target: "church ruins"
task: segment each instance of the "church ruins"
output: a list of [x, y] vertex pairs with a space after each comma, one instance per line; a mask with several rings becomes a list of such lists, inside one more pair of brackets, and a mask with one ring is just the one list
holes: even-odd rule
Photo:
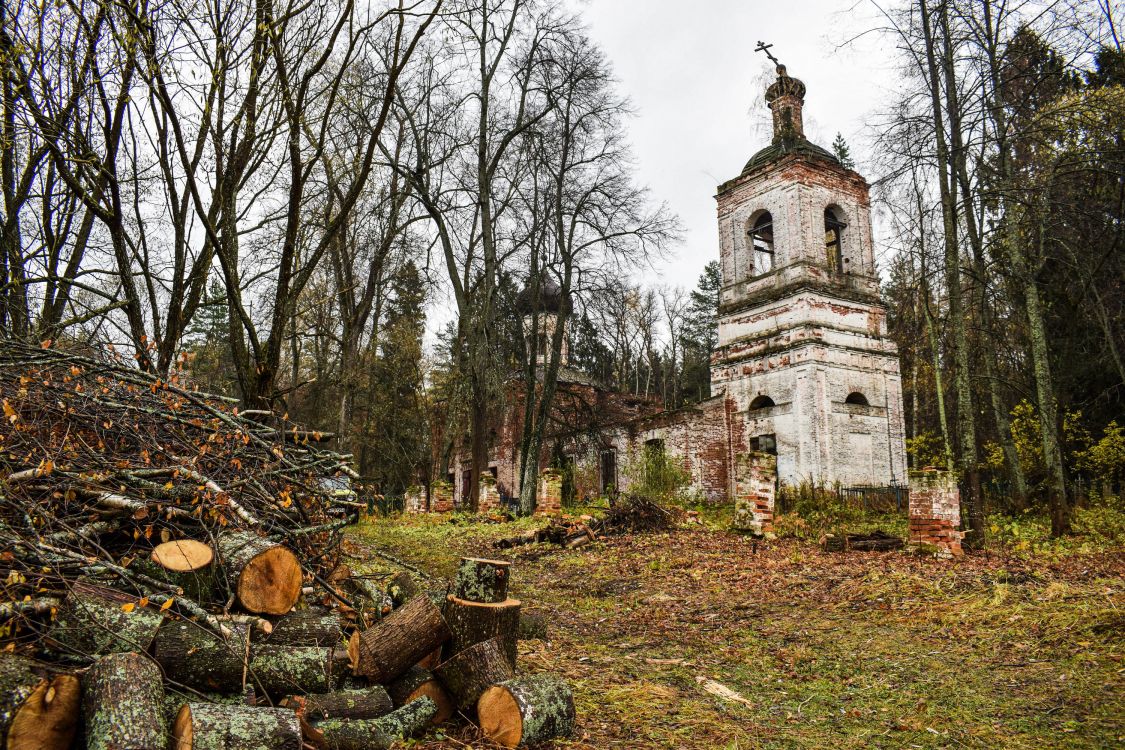
[[[590, 497], [629, 487], [628, 463], [647, 449], [660, 448], [690, 474], [693, 491], [710, 502], [728, 502], [774, 470], [777, 483], [846, 486], [905, 485], [907, 478], [902, 392], [897, 348], [888, 336], [874, 260], [868, 185], [861, 175], [806, 138], [801, 120], [806, 86], [778, 64], [777, 77], [764, 96], [773, 116], [773, 141], [750, 158], [738, 176], [718, 186], [717, 199], [722, 284], [718, 320], [718, 345], [711, 362], [712, 398], [671, 412], [643, 397], [612, 391], [568, 365], [564, 346], [550, 432], [539, 466], [562, 469], [567, 494]], [[494, 428], [485, 498], [518, 497], [522, 396], [514, 382]], [[549, 283], [535, 295], [523, 294], [519, 304], [527, 336], [549, 337], [568, 301]], [[466, 450], [454, 458], [448, 476], [431, 491], [444, 503], [459, 503], [469, 494], [469, 457]]]

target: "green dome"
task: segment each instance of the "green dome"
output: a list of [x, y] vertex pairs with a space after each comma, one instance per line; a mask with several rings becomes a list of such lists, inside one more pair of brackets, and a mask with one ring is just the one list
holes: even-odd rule
[[814, 158], [824, 159], [836, 164], [840, 163], [833, 154], [803, 138], [784, 141], [777, 141], [762, 149], [753, 155], [742, 170], [743, 175], [771, 162], [775, 161], [789, 154], [796, 154]]

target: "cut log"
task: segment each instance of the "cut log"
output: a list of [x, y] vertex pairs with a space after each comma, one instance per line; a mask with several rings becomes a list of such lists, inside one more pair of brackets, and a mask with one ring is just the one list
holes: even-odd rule
[[249, 660], [249, 625], [232, 621], [229, 625], [233, 635], [226, 639], [204, 629], [196, 623], [185, 621], [169, 621], [160, 629], [154, 642], [153, 653], [171, 683], [186, 686], [197, 690], [230, 693], [240, 692], [243, 688]]
[[510, 562], [505, 561], [474, 558], [462, 558], [454, 580], [453, 596], [471, 602], [494, 603], [503, 602], [508, 599], [508, 584], [510, 577]]
[[249, 532], [231, 531], [218, 536], [218, 546], [225, 576], [240, 606], [250, 612], [277, 615], [287, 614], [300, 597], [303, 576], [299, 562], [293, 553], [279, 544]]
[[413, 577], [410, 573], [404, 571], [395, 574], [390, 580], [387, 585], [387, 593], [390, 595], [395, 606], [400, 606], [420, 592], [419, 588]]
[[280, 705], [295, 709], [303, 720], [313, 723], [330, 719], [375, 719], [390, 713], [395, 707], [387, 690], [380, 686], [374, 686], [357, 690], [342, 690], [319, 695], [287, 696]]
[[416, 665], [414, 665], [424, 669], [431, 670], [442, 662], [442, 647], [438, 647], [418, 661]]
[[0, 746], [13, 750], [66, 750], [71, 747], [76, 733], [81, 702], [81, 686], [78, 678], [69, 674], [49, 675], [45, 669], [32, 660], [11, 653], [0, 653]]
[[301, 750], [302, 746], [300, 725], [296, 713], [287, 709], [199, 703], [188, 703], [181, 708], [172, 729], [172, 750]]
[[114, 590], [86, 583], [77, 583], [66, 597], [58, 619], [47, 633], [49, 644], [61, 653], [86, 658], [121, 652], [144, 652], [149, 649], [165, 615], [157, 609], [138, 606], [137, 599]]
[[250, 659], [247, 680], [258, 689], [270, 695], [284, 695], [304, 693], [326, 693], [333, 688], [332, 675], [333, 649], [326, 647], [302, 647], [262, 645], [254, 648]]
[[499, 745], [509, 748], [540, 743], [555, 738], [567, 737], [573, 732], [575, 721], [575, 709], [571, 690], [565, 681], [552, 675], [538, 674], [511, 680], [488, 688], [481, 696], [477, 705], [479, 726], [486, 737]]
[[346, 580], [343, 587], [350, 597], [352, 602], [356, 609], [360, 621], [364, 623], [373, 623], [382, 619], [391, 612], [394, 607], [394, 602], [392, 596], [384, 590], [383, 584], [379, 581], [370, 578], [360, 577], [353, 577]]
[[415, 597], [370, 629], [354, 633], [349, 642], [348, 651], [354, 674], [371, 678], [374, 682], [385, 683], [400, 675], [424, 656], [445, 642], [451, 635], [439, 608], [428, 596], [420, 595]]
[[215, 576], [214, 553], [211, 547], [204, 543], [194, 540], [187, 539], [167, 542], [156, 546], [148, 560], [137, 560], [133, 567], [154, 578], [179, 587], [183, 590], [184, 594], [198, 603], [205, 604], [212, 600], [216, 588]]
[[421, 697], [429, 697], [434, 701], [438, 709], [432, 721], [435, 725], [443, 723], [452, 717], [454, 710], [451, 698], [430, 670], [415, 666], [387, 686], [387, 691], [395, 706], [403, 706]]
[[389, 750], [397, 742], [420, 732], [430, 725], [437, 710], [435, 703], [428, 697], [422, 697], [378, 719], [368, 720], [324, 720], [307, 731], [309, 742], [323, 750]]
[[497, 637], [501, 639], [505, 653], [513, 669], [516, 665], [520, 607], [520, 600], [510, 599], [497, 603], [482, 603], [461, 599], [449, 594], [443, 613], [452, 635], [447, 645], [447, 653], [452, 656], [477, 643]]
[[340, 618], [337, 614], [311, 610], [303, 610], [283, 617], [274, 624], [272, 632], [260, 639], [265, 643], [272, 646], [322, 646], [335, 647], [343, 642], [343, 630]]
[[164, 714], [169, 727], [173, 727], [181, 708], [186, 704], [196, 702], [204, 702], [210, 704], [252, 706], [256, 706], [256, 694], [252, 687], [248, 686], [245, 692], [239, 693], [198, 692], [192, 693], [180, 691], [174, 688], [166, 688], [164, 698]]
[[165, 750], [167, 746], [167, 728], [163, 706], [164, 695], [161, 670], [146, 656], [135, 653], [117, 653], [102, 657], [83, 677], [82, 698], [87, 750]]
[[473, 709], [482, 693], [489, 687], [512, 678], [515, 672], [504, 651], [504, 647], [500, 639], [495, 638], [471, 646], [439, 665], [434, 672], [452, 697], [455, 705], [461, 712], [468, 712]]

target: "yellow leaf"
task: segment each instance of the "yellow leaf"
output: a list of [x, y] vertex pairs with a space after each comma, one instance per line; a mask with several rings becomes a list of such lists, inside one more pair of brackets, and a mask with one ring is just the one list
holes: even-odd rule
[[174, 601], [174, 598], [170, 597], [161, 605], [160, 610], [165, 611], [171, 607]]
[[146, 607], [147, 606], [149, 602], [149, 598], [146, 596], [147, 597], [143, 597], [139, 600], [138, 605], [142, 607]]
[[122, 605], [121, 608], [125, 613], [131, 613], [135, 608], [135, 603], [130, 602]]

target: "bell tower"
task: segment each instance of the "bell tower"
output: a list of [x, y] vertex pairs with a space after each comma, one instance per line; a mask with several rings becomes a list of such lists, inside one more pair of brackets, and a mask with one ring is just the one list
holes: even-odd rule
[[901, 382], [897, 348], [886, 332], [886, 311], [880, 299], [873, 254], [868, 185], [863, 177], [805, 138], [802, 115], [806, 86], [777, 63], [777, 77], [764, 96], [773, 116], [773, 141], [750, 158], [739, 176], [720, 185], [717, 194], [722, 282], [717, 350], [711, 362], [712, 393], [724, 392], [734, 402], [734, 444], [745, 449], [776, 452], [779, 480], [790, 485], [804, 481], [850, 486], [906, 483], [906, 467]]

